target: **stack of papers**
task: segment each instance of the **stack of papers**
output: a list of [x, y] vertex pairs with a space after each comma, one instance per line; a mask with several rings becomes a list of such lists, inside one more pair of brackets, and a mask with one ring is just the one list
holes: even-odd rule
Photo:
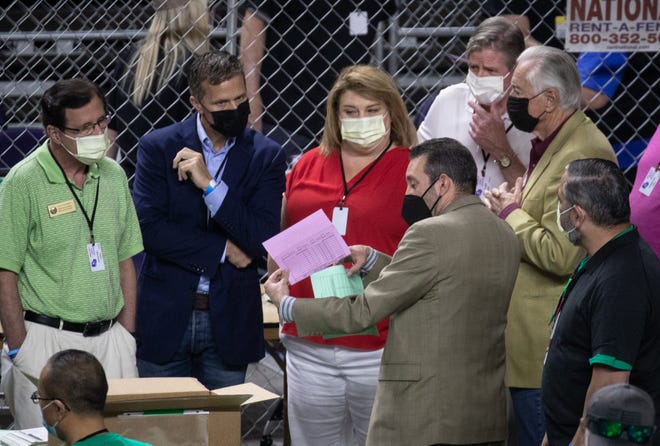
[[40, 445], [48, 445], [48, 433], [44, 427], [11, 431], [2, 437], [0, 441], [0, 444], [4, 446], [17, 446]]

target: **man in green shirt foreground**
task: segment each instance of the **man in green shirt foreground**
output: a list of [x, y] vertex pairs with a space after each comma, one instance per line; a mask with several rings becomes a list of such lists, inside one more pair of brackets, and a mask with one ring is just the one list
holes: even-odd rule
[[50, 356], [63, 349], [74, 348], [90, 352], [98, 358], [110, 378], [135, 377], [137, 373], [135, 354], [136, 344], [131, 334], [135, 326], [136, 275], [132, 257], [143, 249], [137, 218], [124, 172], [117, 163], [104, 156], [108, 146], [106, 131], [108, 120], [104, 96], [96, 85], [83, 79], [58, 81], [44, 93], [40, 103], [42, 124], [48, 139], [12, 169], [0, 185], [0, 315], [5, 338], [2, 360], [1, 385], [13, 414], [17, 429], [41, 426], [41, 414], [30, 398], [41, 370]]
[[148, 446], [148, 444], [126, 438], [108, 431], [104, 423], [103, 413], [108, 387], [107, 380], [102, 366], [94, 356], [84, 351], [71, 349], [58, 352], [49, 359], [41, 373], [37, 392], [32, 395], [33, 402], [39, 406], [43, 416], [43, 424], [49, 433], [70, 445], [81, 446], [103, 445], [108, 446]]

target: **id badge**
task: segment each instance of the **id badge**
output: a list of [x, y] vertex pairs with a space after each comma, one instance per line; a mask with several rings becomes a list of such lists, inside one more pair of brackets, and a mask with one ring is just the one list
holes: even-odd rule
[[87, 248], [88, 258], [92, 272], [102, 271], [105, 270], [104, 261], [101, 246], [98, 242], [94, 244], [91, 243], [87, 244]]
[[360, 36], [368, 34], [368, 13], [365, 11], [355, 11], [349, 14], [349, 34], [353, 36]]
[[341, 208], [336, 206], [333, 210], [332, 221], [333, 224], [341, 236], [345, 236], [346, 232], [348, 216], [348, 208], [346, 207]]
[[646, 196], [650, 196], [656, 185], [660, 179], [660, 169], [656, 169], [655, 167], [651, 167], [649, 171], [641, 185], [638, 191]]
[[484, 192], [491, 189], [491, 184], [490, 177], [485, 177], [481, 175], [477, 175], [477, 180], [476, 195], [481, 198], [482, 197]]

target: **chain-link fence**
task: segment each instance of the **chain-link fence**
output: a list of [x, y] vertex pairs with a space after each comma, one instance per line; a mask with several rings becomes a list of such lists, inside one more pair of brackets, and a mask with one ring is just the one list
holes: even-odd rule
[[[230, 0], [208, 4], [210, 14], [192, 18], [189, 28], [198, 27], [200, 21], [210, 21], [210, 46], [237, 52], [242, 44], [243, 58], [252, 92], [260, 91], [263, 107], [251, 116], [253, 124], [284, 145], [291, 158], [317, 144], [323, 124], [325, 94], [343, 66], [352, 63], [375, 63], [391, 73], [399, 83], [413, 119], [425, 98], [442, 87], [462, 80], [465, 73], [463, 51], [474, 26], [489, 15], [504, 14], [515, 15], [522, 27], [529, 26], [532, 39], [561, 47], [561, 20], [565, 2], [507, 0], [465, 1], [399, 0], [395, 1], [295, 0]], [[138, 138], [151, 129], [183, 119], [189, 111], [184, 72], [188, 55], [179, 60], [178, 81], [159, 83], [156, 77], [142, 103], [136, 107], [131, 98], [135, 76], [132, 59], [156, 18], [151, 0], [84, 1], [38, 0], [31, 2], [3, 0], [0, 15], [0, 50], [3, 60], [0, 82], [1, 105], [0, 168], [6, 170], [32, 150], [44, 136], [38, 121], [38, 102], [41, 95], [57, 79], [80, 76], [96, 81], [107, 92], [115, 119], [112, 126], [118, 133], [119, 158], [130, 177], [133, 173]], [[632, 53], [620, 64], [612, 66], [611, 80], [604, 89], [613, 97], [603, 108], [589, 112], [614, 145], [621, 164], [626, 170], [632, 169], [659, 121], [658, 98], [658, 63], [656, 53]], [[179, 33], [175, 40], [183, 41], [190, 30], [177, 30], [171, 13], [164, 33]], [[241, 26], [251, 20], [258, 32], [241, 34]], [[585, 71], [595, 67], [593, 58], [583, 64]], [[174, 16], [180, 16], [186, 7], [177, 7]], [[195, 3], [207, 3], [203, 0], [190, 0], [188, 7]]]

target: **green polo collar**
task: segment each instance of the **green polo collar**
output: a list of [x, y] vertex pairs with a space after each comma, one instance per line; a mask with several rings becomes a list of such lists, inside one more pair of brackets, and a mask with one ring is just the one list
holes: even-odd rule
[[[41, 146], [36, 149], [36, 153], [35, 155], [38, 162], [44, 171], [50, 183], [64, 184], [65, 180], [63, 175], [48, 148], [49, 140], [46, 140]], [[88, 167], [87, 173], [89, 177], [98, 178], [100, 174], [98, 163], [94, 163]]]

